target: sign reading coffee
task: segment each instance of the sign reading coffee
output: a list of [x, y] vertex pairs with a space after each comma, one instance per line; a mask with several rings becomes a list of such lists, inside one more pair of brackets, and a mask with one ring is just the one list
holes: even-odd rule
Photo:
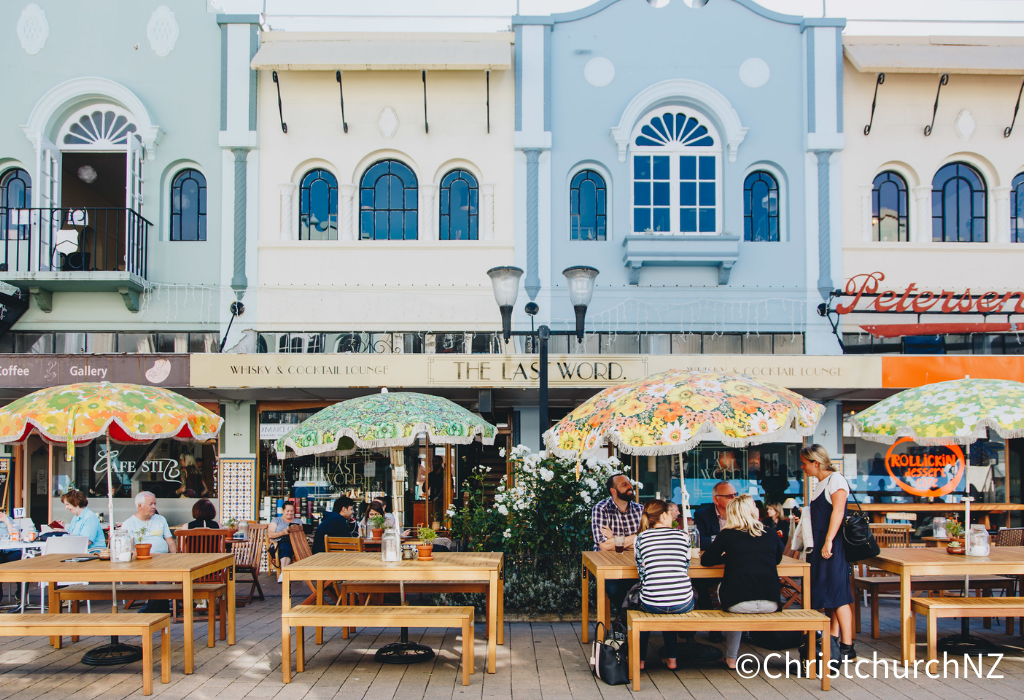
[[[910, 437], [904, 437], [896, 441], [888, 450], [885, 457], [885, 465], [889, 474], [900, 488], [911, 495], [922, 497], [941, 497], [954, 492], [962, 480], [965, 472], [965, 458], [962, 449], [957, 445], [953, 445], [924, 448], [917, 447]], [[895, 452], [898, 445], [907, 444], [916, 447], [904, 452]]]

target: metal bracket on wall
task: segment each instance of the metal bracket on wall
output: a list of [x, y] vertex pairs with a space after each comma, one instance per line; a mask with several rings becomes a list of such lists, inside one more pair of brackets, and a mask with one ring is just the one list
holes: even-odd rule
[[924, 127], [924, 134], [927, 138], [932, 133], [940, 97], [941, 87], [949, 83], [949, 74], [943, 74], [940, 78], [937, 90], [935, 101], [933, 108], [933, 114], [931, 124]]
[[425, 132], [429, 134], [429, 125], [427, 115], [427, 94], [426, 75], [426, 71], [423, 69], [422, 74], [423, 89], [424, 107], [424, 118]]
[[865, 136], [869, 135], [873, 124], [873, 119], [875, 112], [877, 100], [878, 88], [885, 80], [885, 74], [880, 72], [877, 76], [871, 108], [869, 124], [865, 126], [863, 132]]
[[486, 104], [487, 126], [487, 133], [490, 134], [490, 112], [489, 89], [489, 84], [490, 70], [485, 71], [486, 79]]
[[340, 101], [340, 106], [344, 133], [348, 133], [348, 126], [345, 119], [344, 102], [342, 78], [341, 72], [339, 69], [336, 73], [336, 79], [339, 85]]
[[1010, 126], [1004, 129], [1004, 138], [1008, 138], [1011, 134], [1013, 130], [1019, 109], [1022, 95], [1024, 92], [1024, 80], [1018, 94], [1017, 100], [1015, 106], [1012, 120]]
[[272, 71], [272, 77], [273, 81], [277, 87], [278, 104], [279, 108], [279, 115], [283, 134], [288, 132], [287, 125], [283, 119], [283, 109], [280, 89], [280, 85], [277, 71]]

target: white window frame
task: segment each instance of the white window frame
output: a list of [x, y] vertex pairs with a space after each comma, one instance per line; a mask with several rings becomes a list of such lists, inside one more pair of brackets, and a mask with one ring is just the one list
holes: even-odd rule
[[95, 112], [112, 112], [117, 117], [122, 117], [126, 119], [128, 124], [134, 126], [134, 131], [129, 133], [129, 137], [134, 132], [142, 142], [142, 136], [139, 132], [137, 121], [132, 113], [117, 105], [109, 103], [97, 103], [78, 109], [66, 119], [57, 136], [57, 147], [63, 151], [71, 151], [128, 152], [128, 143], [114, 143], [103, 135], [99, 140], [86, 144], [74, 144], [64, 143], [65, 137], [71, 134], [71, 127], [79, 122], [82, 118]]
[[[629, 140], [629, 158], [630, 208], [629, 229], [630, 235], [646, 235], [633, 229], [635, 208], [634, 165], [634, 156], [649, 156], [656, 155], [669, 156], [670, 228], [668, 232], [652, 232], [648, 235], [721, 235], [723, 231], [723, 158], [722, 141], [718, 131], [706, 114], [689, 106], [677, 105], [668, 105], [647, 112], [635, 125]], [[715, 156], [715, 232], [681, 232], [680, 227], [680, 197], [679, 156]], [[682, 114], [696, 118], [714, 140], [714, 147], [690, 147], [675, 143], [665, 146], [637, 146], [634, 141], [651, 119], [666, 113]]]

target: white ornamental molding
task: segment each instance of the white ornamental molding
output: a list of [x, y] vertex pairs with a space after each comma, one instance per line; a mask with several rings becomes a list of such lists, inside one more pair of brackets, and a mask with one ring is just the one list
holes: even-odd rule
[[179, 34], [179, 28], [173, 12], [165, 5], [161, 5], [154, 10], [147, 26], [147, 37], [154, 52], [161, 57], [165, 57], [173, 50]]
[[977, 126], [976, 121], [971, 111], [967, 109], [964, 109], [959, 112], [954, 124], [957, 135], [965, 142], [969, 141], [974, 135]]
[[383, 109], [380, 114], [378, 120], [377, 125], [381, 133], [385, 138], [390, 139], [396, 134], [400, 124], [397, 114], [393, 108], [389, 106]]
[[44, 12], [38, 5], [32, 3], [25, 7], [21, 14], [16, 28], [18, 37], [22, 47], [29, 55], [36, 55], [44, 46], [50, 30]]

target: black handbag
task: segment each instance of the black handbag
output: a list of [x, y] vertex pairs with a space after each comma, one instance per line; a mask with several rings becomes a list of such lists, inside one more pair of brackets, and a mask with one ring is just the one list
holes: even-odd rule
[[860, 507], [852, 488], [850, 493], [857, 508], [857, 512], [847, 515], [841, 528], [844, 545], [845, 560], [849, 563], [854, 563], [877, 556], [880, 552], [880, 548], [871, 530], [868, 518]]
[[594, 638], [590, 662], [593, 674], [608, 685], [623, 685], [629, 683], [629, 668], [628, 649], [625, 630], [618, 622], [612, 623], [612, 636], [606, 641], [603, 636], [604, 625], [601, 621], [595, 625]]

